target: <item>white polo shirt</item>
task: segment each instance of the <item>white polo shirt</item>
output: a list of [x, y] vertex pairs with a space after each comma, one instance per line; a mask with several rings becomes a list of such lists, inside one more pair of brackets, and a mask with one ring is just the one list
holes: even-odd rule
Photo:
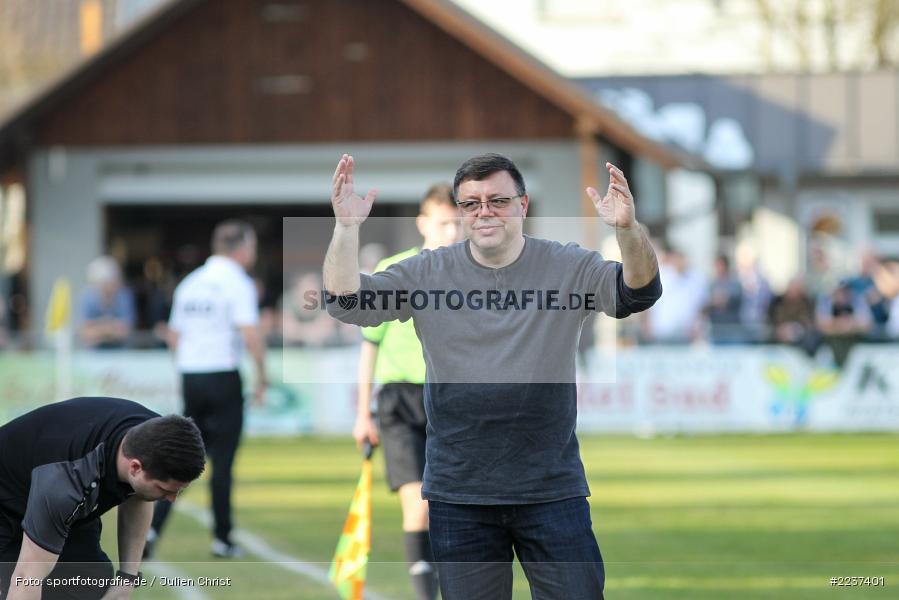
[[243, 345], [239, 327], [255, 325], [260, 321], [256, 288], [252, 280], [238, 263], [232, 259], [221, 255], [213, 255], [201, 266], [187, 276], [175, 289], [169, 325], [178, 335], [176, 351], [176, 366], [183, 373], [204, 373], [237, 370], [240, 362]]

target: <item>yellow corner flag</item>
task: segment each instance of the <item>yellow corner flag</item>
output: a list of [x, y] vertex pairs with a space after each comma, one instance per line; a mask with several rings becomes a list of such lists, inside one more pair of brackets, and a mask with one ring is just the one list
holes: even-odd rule
[[69, 324], [71, 317], [71, 288], [67, 278], [61, 277], [56, 280], [52, 289], [51, 296], [48, 306], [46, 316], [46, 333], [51, 334], [58, 332]]
[[372, 484], [371, 445], [366, 442], [362, 471], [338, 545], [329, 572], [329, 577], [334, 583], [343, 600], [362, 600], [371, 541], [371, 502]]

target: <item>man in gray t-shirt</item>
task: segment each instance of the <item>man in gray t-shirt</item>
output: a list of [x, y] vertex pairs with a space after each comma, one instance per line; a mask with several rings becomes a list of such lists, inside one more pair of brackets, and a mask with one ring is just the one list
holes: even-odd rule
[[634, 202], [622, 171], [607, 163], [611, 179], [607, 195], [586, 189], [603, 221], [615, 227], [623, 262], [606, 261], [595, 252], [522, 234], [529, 201], [520, 172], [508, 158], [489, 153], [466, 161], [455, 175], [454, 192], [467, 240], [445, 248], [423, 252], [372, 275], [359, 275], [358, 232], [374, 201], [374, 191], [363, 198], [354, 193], [353, 158], [344, 154], [334, 176], [332, 200], [337, 222], [324, 266], [324, 287], [335, 296], [328, 301], [329, 313], [346, 322], [365, 325], [412, 318], [422, 346], [427, 369], [425, 406], [428, 422], [423, 497], [429, 501], [431, 538], [444, 600], [511, 597], [511, 563], [514, 548], [531, 582], [535, 598], [601, 598], [604, 581], [602, 559], [593, 533], [586, 497], [589, 493], [575, 433], [576, 413], [575, 359], [581, 327], [592, 310], [619, 318], [650, 307], [661, 294], [656, 256], [634, 217]]

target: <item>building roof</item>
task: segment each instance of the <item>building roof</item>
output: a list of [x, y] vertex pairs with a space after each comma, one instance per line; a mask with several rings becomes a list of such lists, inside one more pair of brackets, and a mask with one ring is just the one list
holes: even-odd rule
[[791, 177], [806, 175], [899, 175], [899, 70], [875, 72], [850, 72], [826, 74], [767, 74], [736, 76], [688, 75], [584, 78], [577, 80], [596, 100], [616, 109], [630, 124], [648, 136], [663, 141], [678, 141], [684, 150], [703, 156], [708, 163], [726, 168], [748, 168], [763, 173]]
[[[569, 115], [576, 126], [572, 128], [572, 137], [578, 131], [600, 136], [631, 153], [645, 157], [667, 168], [695, 163], [688, 155], [642, 135], [613, 112], [597, 103], [578, 85], [564, 78], [452, 3], [447, 0], [397, 0], [545, 99]], [[64, 105], [69, 99], [98, 79], [113, 66], [133, 55], [167, 28], [206, 0], [169, 0], [117, 37], [99, 52], [76, 66], [51, 84], [40, 90], [18, 108], [10, 112], [0, 126], [0, 166], [14, 162], [35, 140], [35, 128], [45, 117]]]
[[463, 42], [568, 112], [588, 130], [601, 135], [631, 152], [649, 157], [665, 167], [672, 167], [684, 164], [688, 161], [687, 155], [675, 153], [670, 149], [641, 135], [612, 111], [596, 102], [575, 83], [565, 78], [488, 26], [448, 0], [401, 0], [408, 5]]

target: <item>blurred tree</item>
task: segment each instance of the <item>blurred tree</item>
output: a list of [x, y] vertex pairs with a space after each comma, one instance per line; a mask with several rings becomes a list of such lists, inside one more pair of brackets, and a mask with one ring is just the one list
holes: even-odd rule
[[114, 35], [160, 4], [162, 0], [0, 0], [0, 116], [19, 103], [35, 90], [61, 74], [84, 57], [83, 8], [91, 7], [90, 15], [95, 19], [93, 33], [99, 39], [94, 39], [93, 48], [112, 39]]
[[[796, 64], [803, 71], [812, 70], [819, 66], [814, 59], [817, 51], [824, 50], [826, 67], [833, 71], [850, 68], [887, 68], [899, 64], [899, 0], [751, 0], [755, 5], [756, 12], [764, 31], [762, 38], [762, 51], [768, 68], [774, 70], [782, 66], [785, 45], [791, 55], [785, 61]], [[723, 0], [712, 0], [717, 8]], [[856, 37], [859, 43], [853, 43]]]
[[[876, 53], [876, 67], [881, 68], [897, 65], [897, 57], [895, 37], [899, 23], [899, 0], [874, 0], [874, 16], [871, 29], [871, 41]], [[890, 47], [892, 42], [892, 52]]]

